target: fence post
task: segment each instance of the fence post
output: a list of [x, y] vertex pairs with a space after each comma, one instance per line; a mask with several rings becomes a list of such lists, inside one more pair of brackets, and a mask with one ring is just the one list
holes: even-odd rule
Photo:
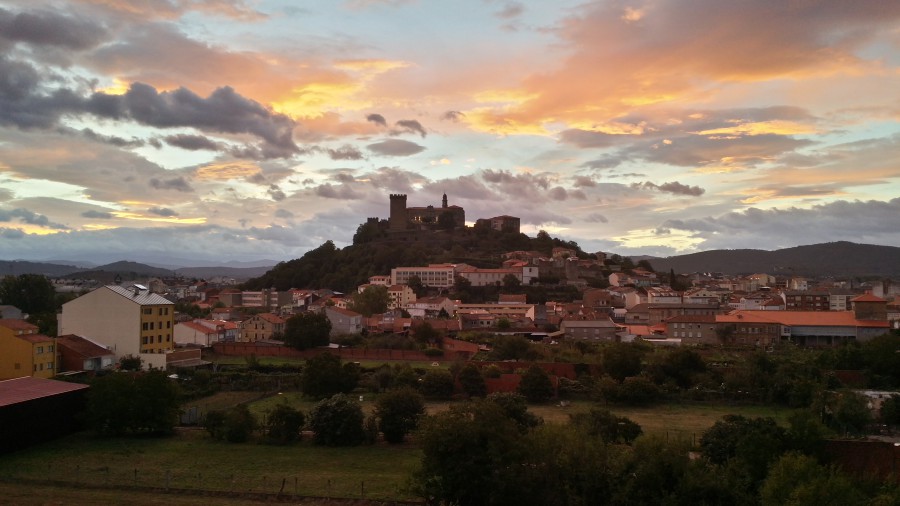
[[364, 481], [361, 481], [360, 486], [360, 493], [361, 497], [365, 497]]
[[137, 486], [138, 478], [138, 471], [135, 467], [133, 475], [134, 486]]
[[298, 491], [298, 479], [295, 475], [294, 480], [294, 495], [297, 495]]
[[168, 491], [170, 487], [170, 478], [171, 478], [170, 474], [170, 470], [167, 469], [165, 475], [165, 490]]

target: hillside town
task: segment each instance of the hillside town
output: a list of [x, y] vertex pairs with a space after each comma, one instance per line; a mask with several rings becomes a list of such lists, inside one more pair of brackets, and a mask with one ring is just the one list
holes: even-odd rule
[[[638, 266], [623, 272], [615, 264], [606, 288], [592, 288], [583, 280], [609, 268], [603, 252], [582, 260], [572, 249], [554, 248], [550, 256], [531, 251], [504, 252], [503, 267], [489, 269], [463, 264], [439, 264], [397, 267], [358, 286], [356, 294], [339, 293], [326, 287], [312, 288], [245, 290], [221, 283], [154, 278], [142, 283], [99, 286], [62, 305], [55, 338], [37, 333], [38, 327], [24, 321], [27, 316], [13, 306], [0, 306], [0, 347], [4, 348], [0, 380], [27, 373], [44, 378], [65, 372], [102, 369], [127, 356], [140, 356], [148, 368], [203, 363], [201, 351], [234, 342], [260, 347], [256, 355], [266, 355], [265, 347], [280, 346], [286, 320], [305, 311], [324, 314], [330, 322], [333, 343], [354, 335], [412, 335], [425, 323], [448, 339], [430, 345], [449, 347], [454, 357], [465, 348], [471, 356], [490, 345], [462, 346], [467, 334], [521, 336], [550, 347], [566, 341], [631, 342], [638, 340], [661, 346], [740, 346], [767, 349], [788, 343], [811, 347], [834, 346], [853, 341], [863, 342], [900, 326], [900, 284], [886, 281], [860, 283], [775, 276], [763, 273], [737, 277], [698, 272], [681, 277], [691, 285], [677, 291], [665, 282], [667, 277]], [[580, 300], [532, 302], [521, 289], [550, 277], [578, 289]], [[365, 315], [354, 310], [354, 296], [377, 287], [387, 294], [381, 312]], [[450, 296], [464, 287], [493, 287], [499, 294], [496, 300], [468, 304]], [[190, 308], [198, 315], [177, 311], [175, 307]]]

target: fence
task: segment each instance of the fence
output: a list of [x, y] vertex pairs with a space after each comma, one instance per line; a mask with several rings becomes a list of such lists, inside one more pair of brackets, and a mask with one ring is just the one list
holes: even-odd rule
[[469, 358], [470, 354], [465, 352], [456, 352], [446, 353], [441, 356], [430, 356], [418, 350], [384, 349], [336, 348], [320, 348], [304, 350], [299, 350], [284, 346], [260, 345], [253, 343], [215, 343], [212, 348], [217, 355], [230, 356], [287, 357], [307, 359], [322, 353], [331, 353], [339, 356], [345, 360], [395, 360], [418, 361], [443, 361]]
[[345, 501], [355, 504], [363, 498], [368, 504], [403, 505], [423, 504], [422, 500], [408, 500], [390, 499], [404, 495], [402, 490], [387, 490], [375, 481], [351, 481], [316, 477], [306, 478], [296, 475], [272, 475], [252, 476], [237, 472], [175, 472], [167, 470], [140, 468], [112, 468], [108, 466], [91, 468], [79, 466], [64, 469], [48, 464], [45, 469], [19, 469], [8, 475], [0, 476], [0, 481], [24, 485], [39, 485], [119, 490], [125, 491], [129, 490], [153, 493], [218, 497], [237, 497], [265, 501], [280, 501], [293, 502], [309, 499], [327, 500], [328, 504]]

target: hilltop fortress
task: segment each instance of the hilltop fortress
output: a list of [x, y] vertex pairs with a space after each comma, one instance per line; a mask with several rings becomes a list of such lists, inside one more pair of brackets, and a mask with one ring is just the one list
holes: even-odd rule
[[[390, 194], [390, 213], [388, 221], [388, 232], [394, 233], [412, 230], [432, 229], [432, 228], [449, 230], [466, 227], [465, 211], [463, 207], [455, 205], [448, 205], [448, 198], [445, 192], [442, 198], [441, 207], [430, 205], [423, 207], [407, 207], [407, 194]], [[476, 220], [475, 226], [519, 233], [520, 227], [520, 218], [505, 215], [492, 218]]]

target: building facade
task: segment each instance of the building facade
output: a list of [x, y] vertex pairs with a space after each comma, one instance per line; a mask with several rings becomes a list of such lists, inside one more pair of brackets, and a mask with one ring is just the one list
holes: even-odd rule
[[15, 319], [0, 319], [0, 380], [24, 377], [50, 378], [57, 373], [57, 358], [54, 339], [39, 333], [38, 327], [23, 320]]
[[[140, 285], [125, 286], [105, 285], [64, 304], [59, 319], [58, 335], [74, 334], [85, 337], [110, 349], [118, 359], [128, 355], [134, 356], [164, 354], [174, 349], [174, 303]], [[145, 356], [146, 365], [166, 364], [164, 358], [160, 361], [149, 356]]]

